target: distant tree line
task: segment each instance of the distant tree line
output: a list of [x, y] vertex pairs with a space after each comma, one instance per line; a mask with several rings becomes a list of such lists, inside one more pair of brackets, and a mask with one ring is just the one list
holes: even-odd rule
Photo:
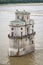
[[35, 2], [39, 3], [37, 2], [43, 2], [43, 0], [0, 0], [0, 4], [9, 3], [37, 3]]

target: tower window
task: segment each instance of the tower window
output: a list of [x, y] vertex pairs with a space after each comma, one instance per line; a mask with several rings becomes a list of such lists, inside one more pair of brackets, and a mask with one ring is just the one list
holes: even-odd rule
[[21, 30], [23, 29], [22, 27]]
[[14, 30], [14, 28], [11, 28], [11, 30]]

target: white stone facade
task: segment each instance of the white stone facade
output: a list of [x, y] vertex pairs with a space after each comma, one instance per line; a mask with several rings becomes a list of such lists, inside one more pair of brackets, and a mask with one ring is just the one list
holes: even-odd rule
[[35, 48], [34, 43], [34, 22], [31, 18], [30, 20], [30, 13], [29, 13], [25, 11], [16, 11], [15, 16], [16, 14], [16, 17], [14, 21], [11, 21], [9, 27], [10, 25], [10, 34], [8, 35], [9, 39], [9, 56], [19, 56], [24, 55], [32, 51], [34, 51], [34, 46]]

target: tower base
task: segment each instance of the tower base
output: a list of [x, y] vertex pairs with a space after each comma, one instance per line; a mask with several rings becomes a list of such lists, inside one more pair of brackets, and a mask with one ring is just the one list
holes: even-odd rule
[[9, 56], [21, 56], [29, 53], [34, 51], [35, 49], [33, 44], [29, 46], [27, 46], [24, 48], [19, 49], [19, 52], [18, 49], [13, 48], [9, 48]]

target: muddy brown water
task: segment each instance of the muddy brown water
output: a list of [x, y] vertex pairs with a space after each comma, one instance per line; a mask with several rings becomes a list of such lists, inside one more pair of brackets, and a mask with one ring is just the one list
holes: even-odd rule
[[[1, 5], [3, 6], [0, 5], [0, 65], [43, 65], [43, 6], [34, 6], [36, 5], [32, 6], [32, 5], [30, 6], [26, 5], [28, 6], [23, 6], [22, 4], [22, 6], [8, 5], [3, 5], [5, 6]], [[35, 52], [30, 53], [21, 57], [9, 57], [8, 55], [9, 45], [9, 41], [8, 37], [9, 29], [10, 29], [8, 25], [9, 25], [10, 21], [14, 20], [15, 18], [15, 14], [14, 14], [17, 8], [19, 10], [24, 10], [25, 9], [27, 11], [31, 12], [31, 14], [30, 18], [34, 19], [34, 24], [35, 22], [34, 27], [35, 32], [36, 30], [36, 34], [34, 38], [35, 48]]]

